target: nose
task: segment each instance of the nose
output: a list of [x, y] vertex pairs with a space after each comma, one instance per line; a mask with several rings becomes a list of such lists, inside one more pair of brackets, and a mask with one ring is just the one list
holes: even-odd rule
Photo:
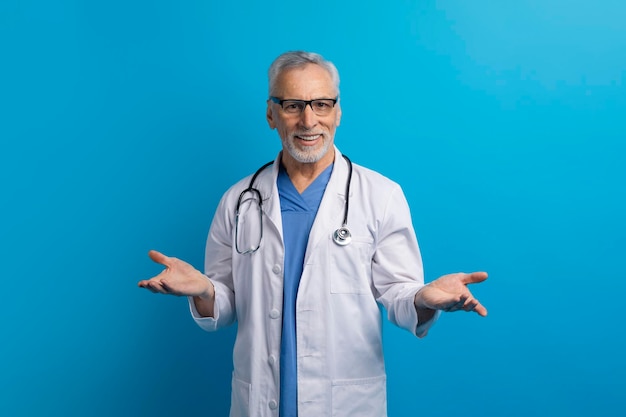
[[300, 122], [303, 128], [308, 130], [314, 127], [317, 123], [317, 116], [313, 111], [311, 103], [307, 103], [309, 104], [305, 106], [300, 115]]

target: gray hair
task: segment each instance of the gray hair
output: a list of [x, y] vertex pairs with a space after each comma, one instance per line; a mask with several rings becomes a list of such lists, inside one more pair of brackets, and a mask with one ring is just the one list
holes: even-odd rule
[[302, 67], [308, 64], [315, 64], [320, 66], [326, 70], [330, 75], [338, 96], [339, 94], [339, 82], [340, 80], [338, 70], [332, 62], [326, 60], [319, 54], [311, 52], [299, 51], [291, 51], [282, 54], [275, 59], [271, 65], [268, 72], [269, 84], [269, 94], [272, 95], [276, 85], [277, 79], [282, 72], [289, 69]]

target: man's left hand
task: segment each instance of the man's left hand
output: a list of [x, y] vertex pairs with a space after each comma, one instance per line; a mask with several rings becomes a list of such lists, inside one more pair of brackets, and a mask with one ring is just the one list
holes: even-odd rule
[[469, 284], [478, 283], [487, 279], [487, 272], [474, 272], [472, 273], [456, 273], [443, 276], [423, 287], [415, 296], [415, 304], [417, 309], [424, 309], [439, 310], [450, 312], [462, 310], [467, 311], [474, 311], [483, 317], [487, 315], [487, 309], [472, 295], [467, 286]]

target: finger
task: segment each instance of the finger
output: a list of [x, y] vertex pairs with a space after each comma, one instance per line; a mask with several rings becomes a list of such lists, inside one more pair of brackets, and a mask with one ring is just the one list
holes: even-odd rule
[[488, 313], [486, 308], [481, 304], [478, 301], [478, 304], [474, 307], [474, 311], [478, 314], [483, 317], [486, 317]]
[[477, 299], [470, 295], [467, 300], [464, 306], [463, 305], [463, 310], [468, 311], [474, 311], [483, 317], [487, 315], [487, 311], [486, 309]]
[[153, 287], [150, 280], [143, 280], [138, 283], [138, 285], [139, 287], [144, 288], [154, 293], [157, 292]]
[[476, 308], [479, 303], [478, 302], [476, 299], [470, 299], [464, 304], [462, 309], [467, 312], [472, 311]]
[[452, 311], [456, 311], [461, 310], [464, 308], [465, 303], [462, 301], [453, 306]]
[[146, 280], [142, 280], [138, 282], [138, 285], [139, 287], [151, 290], [157, 287], [157, 285], [155, 285], [156, 281], [156, 277], [151, 279]]
[[150, 250], [148, 254], [151, 259], [155, 262], [163, 265], [167, 267], [171, 267], [171, 258], [155, 250]]
[[463, 309], [466, 299], [467, 298], [463, 297], [458, 301], [454, 302], [447, 307], [443, 309], [444, 311], [449, 312], [454, 312]]
[[158, 293], [161, 291], [159, 291], [155, 288], [151, 287], [153, 286], [148, 285], [148, 286], [144, 287], [148, 290], [153, 293]]
[[485, 272], [472, 272], [474, 273], [465, 274], [462, 279], [463, 284], [468, 284], [479, 283], [485, 281], [489, 275]]
[[470, 297], [466, 302], [462, 309], [467, 312], [474, 311], [478, 314], [484, 317], [485, 316], [487, 315], [487, 311], [485, 307], [476, 299], [472, 297]]
[[154, 293], [168, 294], [168, 289], [164, 288], [161, 282], [154, 280], [149, 280], [145, 288], [146, 288]]
[[166, 280], [162, 280], [160, 283], [161, 286], [164, 292], [164, 293], [176, 295], [180, 295], [180, 292], [175, 290], [170, 286]]

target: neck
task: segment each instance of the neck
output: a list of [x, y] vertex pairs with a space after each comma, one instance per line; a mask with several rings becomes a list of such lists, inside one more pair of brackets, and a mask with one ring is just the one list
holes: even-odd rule
[[324, 170], [334, 162], [334, 152], [328, 152], [323, 158], [316, 162], [310, 163], [303, 163], [295, 160], [287, 153], [283, 151], [281, 158], [281, 161], [291, 181], [299, 193], [303, 192]]

